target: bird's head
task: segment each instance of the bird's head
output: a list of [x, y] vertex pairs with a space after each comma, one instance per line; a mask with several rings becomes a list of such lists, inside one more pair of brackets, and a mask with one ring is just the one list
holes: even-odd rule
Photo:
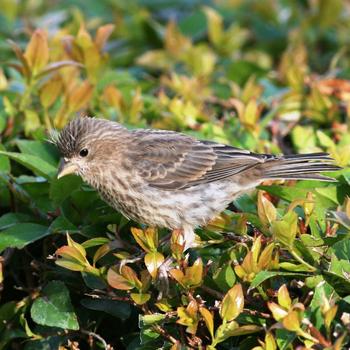
[[77, 118], [68, 123], [59, 134], [54, 141], [62, 156], [61, 162], [59, 168], [57, 177], [60, 178], [69, 174], [76, 174], [85, 177], [91, 169], [104, 163], [105, 164], [106, 158], [111, 154], [112, 148], [117, 155], [118, 141], [121, 132], [127, 130], [119, 124], [107, 120], [84, 117], [85, 118]]

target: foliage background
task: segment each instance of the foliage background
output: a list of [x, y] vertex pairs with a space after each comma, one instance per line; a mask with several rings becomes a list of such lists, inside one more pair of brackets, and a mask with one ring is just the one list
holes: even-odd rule
[[[0, 0], [1, 69], [0, 74], [0, 272], [1, 294], [0, 317], [0, 349], [112, 348], [121, 349], [189, 348], [226, 349], [343, 349], [350, 345], [350, 245], [349, 240], [350, 218], [349, 185], [350, 137], [349, 130], [350, 98], [349, 3], [341, 0], [256, 1], [252, 0], [178, 0], [80, 1]], [[327, 151], [344, 170], [335, 174], [338, 183], [300, 182], [265, 183], [259, 189], [236, 200], [224, 214], [205, 229], [198, 230], [199, 247], [183, 254], [178, 232], [174, 232], [169, 243], [168, 232], [142, 229], [137, 223], [129, 222], [107, 206], [77, 177], [55, 178], [59, 155], [54, 146], [47, 142], [51, 130], [60, 128], [77, 114], [97, 116], [119, 121], [131, 127], [150, 127], [180, 130], [203, 139], [210, 139], [259, 152], [282, 153]], [[169, 262], [167, 270], [159, 267], [164, 261]]]

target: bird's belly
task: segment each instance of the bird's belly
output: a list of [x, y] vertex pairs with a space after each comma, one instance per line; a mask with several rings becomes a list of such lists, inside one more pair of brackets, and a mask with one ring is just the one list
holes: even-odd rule
[[242, 187], [237, 185], [231, 181], [227, 181], [215, 182], [196, 186], [182, 190], [168, 191], [150, 187], [149, 186], [135, 190], [131, 189], [125, 190], [118, 188], [114, 188], [113, 193], [100, 191], [103, 198], [124, 215], [128, 218], [147, 225], [174, 229], [189, 226], [193, 227], [207, 225], [208, 221], [223, 211], [238, 193], [242, 191]]

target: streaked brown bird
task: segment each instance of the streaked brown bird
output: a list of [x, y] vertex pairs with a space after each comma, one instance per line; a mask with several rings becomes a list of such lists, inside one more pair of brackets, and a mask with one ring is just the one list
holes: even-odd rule
[[89, 184], [98, 191], [104, 200], [126, 217], [149, 226], [183, 230], [186, 249], [194, 243], [194, 229], [199, 226], [203, 226], [225, 209], [234, 198], [248, 190], [255, 187], [265, 180], [274, 179], [305, 179], [331, 181], [336, 181], [319, 173], [326, 171], [335, 171], [341, 168], [333, 164], [333, 159], [326, 153], [319, 153], [292, 155], [281, 155], [259, 154], [215, 142], [198, 140], [190, 136], [171, 131], [147, 129], [130, 130], [115, 122], [87, 117], [72, 120], [60, 133], [55, 142], [63, 157], [57, 178], [73, 173], [79, 175]]

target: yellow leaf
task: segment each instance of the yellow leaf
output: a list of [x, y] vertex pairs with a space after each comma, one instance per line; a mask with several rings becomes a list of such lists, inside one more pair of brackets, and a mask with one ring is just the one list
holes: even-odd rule
[[183, 281], [187, 286], [196, 286], [201, 284], [203, 275], [203, 263], [200, 257], [194, 263], [192, 266], [186, 268], [185, 271], [185, 275]]
[[73, 247], [80, 252], [81, 256], [85, 259], [86, 255], [86, 251], [84, 247], [78, 243], [74, 241], [68, 233], [67, 234], [67, 242], [69, 247]]
[[41, 29], [37, 29], [32, 35], [29, 43], [25, 51], [24, 56], [26, 59], [31, 70], [34, 75], [38, 73], [48, 62], [49, 58], [49, 50], [47, 38], [47, 35], [45, 31]]
[[8, 83], [7, 79], [2, 69], [0, 67], [0, 91], [3, 91], [7, 89]]
[[152, 251], [151, 250], [147, 243], [144, 231], [141, 229], [136, 228], [132, 227], [131, 230], [131, 232], [135, 240], [140, 246], [144, 251], [148, 252]]
[[24, 111], [25, 117], [25, 134], [28, 135], [32, 132], [37, 130], [41, 125], [40, 119], [38, 114], [36, 111], [27, 109]]
[[209, 39], [212, 44], [216, 46], [219, 46], [222, 41], [223, 35], [223, 18], [213, 9], [209, 7], [205, 6], [203, 9], [207, 18], [208, 26], [208, 33]]
[[76, 38], [76, 43], [84, 50], [94, 45], [94, 44], [90, 35], [87, 31], [84, 24], [83, 23], [80, 27], [79, 31]]
[[265, 338], [265, 350], [276, 350], [277, 348], [276, 342], [274, 337], [272, 333], [268, 332], [267, 331]]
[[274, 243], [270, 243], [269, 245], [265, 247], [260, 256], [258, 262], [258, 267], [259, 271], [266, 269], [272, 265], [272, 256], [273, 250], [275, 246]]
[[300, 329], [300, 322], [298, 314], [296, 311], [291, 311], [287, 316], [283, 318], [282, 323], [285, 328], [290, 331], [298, 332]]
[[244, 305], [244, 297], [242, 288], [241, 284], [237, 284], [229, 290], [226, 294], [222, 301], [220, 309], [220, 314], [221, 318], [225, 321], [229, 321], [233, 320], [243, 311]]
[[184, 275], [182, 271], [177, 269], [173, 269], [169, 271], [170, 275], [180, 284], [183, 286], [184, 286], [183, 279], [184, 281]]
[[93, 258], [93, 263], [94, 267], [95, 265], [99, 259], [100, 259], [111, 251], [111, 248], [109, 243], [106, 243], [99, 247], [96, 251]]
[[152, 296], [148, 293], [131, 293], [130, 295], [133, 301], [138, 305], [142, 305], [146, 303], [151, 297]]
[[254, 241], [254, 242], [251, 249], [253, 263], [257, 263], [261, 248], [261, 236], [258, 236]]
[[327, 329], [329, 329], [333, 320], [335, 317], [338, 309], [338, 305], [334, 305], [328, 310], [327, 311], [324, 316], [324, 322]]
[[199, 310], [203, 318], [208, 329], [212, 339], [214, 338], [214, 321], [212, 313], [207, 309], [204, 307], [200, 307]]
[[62, 91], [62, 83], [61, 79], [57, 76], [54, 78], [52, 78], [47, 82], [43, 85], [40, 91], [40, 99], [41, 103], [45, 108], [49, 108], [56, 100]]
[[258, 211], [258, 215], [262, 223], [266, 225], [271, 223], [276, 220], [277, 214], [276, 208], [274, 206], [264, 195], [264, 191], [258, 191], [258, 202], [257, 207]]
[[184, 52], [189, 49], [192, 45], [191, 40], [185, 37], [180, 31], [177, 26], [175, 21], [170, 21], [167, 25], [165, 35], [165, 48], [172, 56], [177, 57], [181, 56], [183, 52]]
[[155, 251], [156, 252], [150, 252], [145, 255], [144, 261], [148, 271], [154, 280], [157, 276], [158, 268], [160, 267], [164, 260], [164, 256], [160, 253]]
[[287, 310], [288, 310], [291, 308], [292, 304], [291, 298], [290, 298], [288, 290], [285, 284], [281, 286], [278, 291], [278, 304]]
[[179, 318], [176, 322], [182, 325], [187, 326], [186, 331], [191, 334], [196, 334], [197, 329], [199, 320], [198, 315], [198, 306], [196, 302], [195, 301], [191, 301], [187, 307], [186, 309], [183, 307], [178, 307], [177, 309], [177, 313]]
[[267, 304], [275, 320], [279, 322], [280, 321], [289, 314], [288, 313], [284, 308], [273, 302], [268, 302]]

